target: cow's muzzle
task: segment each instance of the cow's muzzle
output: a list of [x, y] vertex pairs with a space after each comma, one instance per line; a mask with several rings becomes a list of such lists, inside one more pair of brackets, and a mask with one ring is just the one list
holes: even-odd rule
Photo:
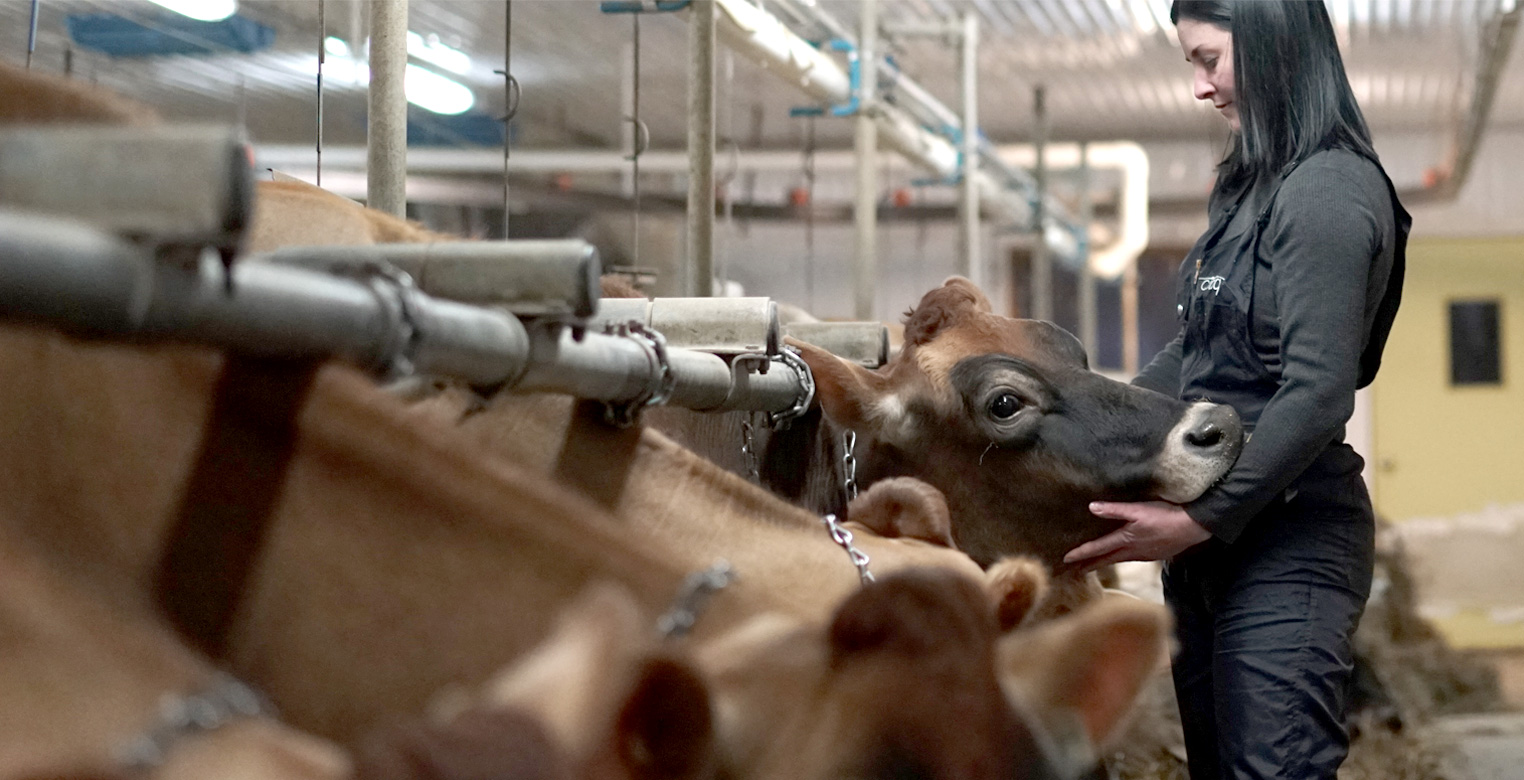
[[1156, 465], [1155, 476], [1159, 498], [1174, 503], [1185, 503], [1195, 499], [1225, 474], [1237, 459], [1243, 444], [1243, 428], [1237, 413], [1228, 405], [1200, 402], [1191, 405], [1168, 435]]

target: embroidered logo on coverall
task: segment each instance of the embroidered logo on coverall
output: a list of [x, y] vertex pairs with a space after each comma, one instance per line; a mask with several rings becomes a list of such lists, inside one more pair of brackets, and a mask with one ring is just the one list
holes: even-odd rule
[[1215, 294], [1219, 291], [1222, 284], [1225, 280], [1225, 276], [1210, 276], [1199, 279], [1199, 290], [1203, 292], [1210, 291]]

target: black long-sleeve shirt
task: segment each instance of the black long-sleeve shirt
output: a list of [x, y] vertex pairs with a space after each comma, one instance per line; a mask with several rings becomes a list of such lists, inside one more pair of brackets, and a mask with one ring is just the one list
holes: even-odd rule
[[[1355, 392], [1362, 379], [1362, 357], [1377, 326], [1376, 351], [1382, 346], [1391, 317], [1377, 317], [1391, 280], [1395, 252], [1399, 251], [1398, 219], [1386, 176], [1372, 160], [1345, 150], [1328, 150], [1312, 155], [1288, 175], [1275, 198], [1253, 259], [1257, 276], [1251, 307], [1251, 340], [1267, 370], [1277, 378], [1278, 386], [1257, 418], [1244, 420], [1253, 433], [1236, 464], [1219, 483], [1185, 507], [1188, 514], [1217, 537], [1232, 543], [1256, 514], [1305, 474], [1312, 479], [1320, 469], [1311, 467], [1330, 446], [1343, 442], [1344, 426], [1353, 413]], [[1184, 331], [1136, 376], [1134, 384], [1179, 397]], [[1252, 220], [1260, 213], [1270, 185], [1256, 186], [1231, 219]], [[1220, 214], [1219, 204], [1233, 193], [1213, 193], [1212, 214]]]

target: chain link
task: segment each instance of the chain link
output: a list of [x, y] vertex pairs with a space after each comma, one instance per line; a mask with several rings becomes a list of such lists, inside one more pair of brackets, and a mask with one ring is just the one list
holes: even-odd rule
[[667, 403], [676, 387], [676, 377], [671, 368], [666, 349], [665, 337], [659, 332], [651, 329], [638, 321], [631, 320], [623, 323], [612, 323], [605, 327], [605, 333], [631, 339], [645, 348], [656, 369], [651, 382], [636, 398], [620, 403], [609, 403], [605, 405], [605, 419], [611, 424], [624, 429], [634, 425], [645, 408]]
[[853, 545], [853, 533], [838, 522], [835, 514], [827, 514], [822, 517], [822, 522], [826, 527], [832, 539], [847, 552], [849, 558], [858, 571], [860, 581], [864, 584], [874, 582], [875, 578], [869, 569], [870, 560], [868, 555]]
[[175, 743], [184, 738], [216, 730], [238, 719], [260, 717], [274, 717], [273, 709], [256, 691], [227, 674], [217, 673], [202, 692], [186, 696], [167, 696], [161, 701], [158, 719], [152, 727], [120, 747], [115, 758], [130, 772], [146, 772], [161, 766]]
[[849, 430], [843, 434], [843, 454], [842, 458], [843, 474], [843, 488], [849, 503], [858, 497], [858, 486], [856, 480], [856, 472], [857, 464], [854, 453], [856, 442], [856, 436], [855, 431]]
[[741, 453], [750, 478], [755, 483], [760, 484], [759, 454], [757, 450], [754, 435], [754, 427], [752, 421], [753, 413], [748, 412], [747, 417], [742, 423], [742, 440]]
[[676, 638], [685, 635], [694, 625], [712, 596], [732, 583], [737, 577], [729, 561], [721, 559], [708, 569], [692, 573], [685, 580], [671, 608], [659, 618], [657, 626], [663, 638]]

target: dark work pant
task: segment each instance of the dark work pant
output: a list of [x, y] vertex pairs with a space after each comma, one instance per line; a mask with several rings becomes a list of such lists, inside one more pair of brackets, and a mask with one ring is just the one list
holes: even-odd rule
[[1174, 610], [1179, 651], [1173, 666], [1192, 780], [1273, 778], [1333, 780], [1349, 749], [1344, 724], [1346, 689], [1353, 667], [1352, 636], [1369, 594], [1374, 557], [1374, 520], [1363, 484], [1341, 480], [1338, 489], [1274, 504], [1255, 519], [1232, 546], [1213, 540], [1187, 552], [1165, 565], [1164, 596]]

